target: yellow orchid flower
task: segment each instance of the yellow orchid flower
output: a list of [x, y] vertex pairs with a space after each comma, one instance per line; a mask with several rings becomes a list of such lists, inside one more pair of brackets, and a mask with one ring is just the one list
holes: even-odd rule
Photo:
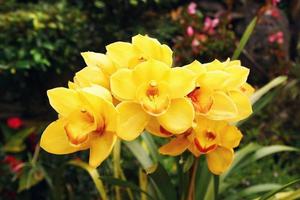
[[96, 167], [100, 165], [102, 161], [108, 157], [116, 141], [117, 137], [115, 133], [116, 128], [117, 112], [115, 108], [111, 102], [112, 98], [110, 92], [104, 88], [99, 86], [94, 86], [75, 90], [64, 88], [56, 88], [52, 89], [47, 92], [51, 106], [56, 110], [59, 115], [59, 119], [53, 122], [46, 128], [41, 137], [40, 146], [49, 153], [58, 154], [67, 154], [87, 149], [90, 149], [89, 163], [92, 167]]
[[132, 43], [122, 42], [116, 42], [106, 46], [107, 54], [110, 59], [120, 68], [133, 68], [140, 63], [146, 61], [150, 59], [154, 59], [162, 62], [170, 66], [172, 65], [172, 50], [166, 45], [161, 43], [157, 40], [153, 38], [146, 36], [138, 35], [132, 37]]
[[246, 82], [249, 73], [249, 69], [241, 66], [240, 61], [232, 61], [228, 60], [223, 62], [216, 60], [206, 64], [202, 64], [197, 61], [195, 61], [185, 67], [191, 70], [196, 74], [197, 74], [196, 87], [188, 96], [191, 100], [193, 104], [197, 114], [199, 114], [213, 120], [225, 120], [234, 122], [247, 118], [252, 112], [252, 108], [249, 96], [253, 93], [254, 89]]
[[194, 156], [198, 157], [204, 153], [206, 157], [209, 170], [213, 173], [219, 175], [228, 169], [232, 162], [234, 154], [233, 149], [239, 145], [242, 135], [240, 131], [234, 126], [230, 125], [224, 121], [213, 121], [198, 115], [195, 120], [194, 126], [186, 131], [184, 134], [178, 135], [168, 143], [161, 147], [160, 147], [159, 151], [161, 154], [175, 156], [182, 154], [187, 148]]
[[78, 88], [91, 87], [89, 86], [95, 85], [99, 85], [108, 89], [110, 88], [109, 83], [109, 79], [110, 75], [114, 73], [117, 69], [107, 55], [99, 53], [91, 52], [83, 52], [81, 54], [87, 66], [75, 74], [74, 78], [74, 82], [69, 82], [69, 88], [73, 89]]
[[110, 82], [112, 94], [122, 102], [116, 106], [119, 112], [117, 134], [119, 137], [125, 140], [134, 140], [152, 120], [156, 119], [163, 128], [175, 134], [183, 132], [190, 127], [194, 118], [194, 110], [191, 102], [185, 97], [195, 86], [195, 76], [190, 70], [183, 68], [173, 68], [162, 62], [150, 59], [136, 66], [133, 70], [124, 68], [119, 70], [111, 76]]

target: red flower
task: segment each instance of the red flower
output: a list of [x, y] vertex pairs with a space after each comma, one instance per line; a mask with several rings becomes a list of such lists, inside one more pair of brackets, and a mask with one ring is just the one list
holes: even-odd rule
[[8, 164], [10, 168], [10, 170], [14, 173], [19, 173], [23, 167], [24, 165], [24, 163], [20, 160], [19, 160], [13, 156], [9, 155], [7, 155], [6, 157], [5, 155], [4, 162], [4, 163]]
[[8, 127], [13, 128], [11, 129], [16, 129], [20, 128], [23, 124], [23, 121], [18, 117], [11, 117], [7, 119], [7, 123]]

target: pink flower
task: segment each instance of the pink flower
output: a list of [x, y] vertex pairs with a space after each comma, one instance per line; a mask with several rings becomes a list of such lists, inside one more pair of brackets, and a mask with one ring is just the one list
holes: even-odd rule
[[23, 121], [18, 117], [11, 117], [7, 119], [7, 123], [8, 127], [13, 128], [11, 129], [16, 129], [20, 128], [23, 124]]
[[196, 47], [200, 45], [200, 43], [196, 38], [194, 39], [193, 40], [191, 44], [192, 47]]
[[8, 156], [5, 156], [4, 161], [4, 163], [8, 164], [10, 168], [10, 169], [13, 173], [17, 173], [21, 172], [22, 168], [23, 168], [24, 164], [21, 160], [19, 160], [15, 157], [10, 155], [6, 155]]
[[192, 26], [188, 26], [186, 30], [187, 35], [190, 37], [194, 35], [194, 30]]
[[280, 3], [281, 0], [272, 0], [273, 7], [274, 6], [275, 6], [279, 3]]
[[203, 31], [208, 33], [210, 34], [214, 34], [215, 29], [214, 31], [214, 29], [218, 26], [219, 22], [219, 18], [211, 19], [210, 17], [206, 17], [204, 23]]
[[187, 10], [188, 14], [192, 15], [196, 14], [196, 12], [197, 4], [195, 2], [191, 2], [188, 6]]
[[282, 31], [279, 31], [275, 33], [268, 36], [268, 41], [271, 43], [277, 42], [279, 44], [283, 44], [284, 40], [284, 35]]

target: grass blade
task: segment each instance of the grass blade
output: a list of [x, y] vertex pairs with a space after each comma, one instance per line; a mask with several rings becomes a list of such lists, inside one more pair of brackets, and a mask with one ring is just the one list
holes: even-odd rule
[[265, 195], [264, 195], [260, 198], [258, 199], [261, 200], [267, 200], [276, 194], [282, 191], [287, 188], [292, 186], [297, 183], [300, 183], [300, 179], [297, 179], [281, 187], [280, 188], [270, 192]]
[[88, 172], [92, 179], [99, 193], [101, 198], [104, 200], [108, 200], [107, 194], [103, 184], [101, 180], [98, 172], [96, 168], [93, 168], [91, 167], [86, 163], [80, 160], [72, 160], [68, 162], [68, 164], [79, 167], [83, 169]]
[[238, 45], [238, 46], [234, 52], [232, 58], [232, 60], [236, 60], [240, 55], [245, 46], [249, 39], [255, 27], [257, 21], [257, 17], [255, 17], [249, 24], [246, 29], [242, 36], [242, 37]]
[[251, 96], [251, 101], [252, 105], [254, 104], [263, 96], [269, 91], [273, 88], [278, 86], [279, 85], [283, 83], [287, 80], [287, 77], [285, 76], [280, 76], [274, 79], [258, 90]]

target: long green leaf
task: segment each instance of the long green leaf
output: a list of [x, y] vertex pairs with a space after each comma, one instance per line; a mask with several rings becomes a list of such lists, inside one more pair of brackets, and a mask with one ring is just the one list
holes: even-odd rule
[[236, 49], [233, 54], [232, 59], [233, 60], [237, 59], [240, 55], [245, 46], [249, 39], [255, 27], [257, 19], [257, 17], [255, 17], [249, 24], [246, 29], [242, 36], [242, 37], [239, 43], [237, 48]]
[[82, 161], [78, 160], [72, 160], [68, 162], [68, 164], [79, 167], [83, 169], [88, 172], [88, 173], [92, 179], [100, 195], [103, 200], [108, 200], [107, 194], [102, 181], [101, 180], [98, 172], [97, 169], [91, 167], [86, 163]]
[[[247, 156], [260, 148], [261, 148], [261, 146], [255, 143], [249, 143], [248, 145], [239, 150], [235, 153], [234, 160], [232, 164], [228, 170], [224, 173], [222, 174], [220, 178], [221, 184], [227, 176], [231, 174], [237, 166], [241, 164], [242, 162]], [[225, 188], [221, 186], [221, 187], [222, 192]]]
[[203, 156], [199, 158], [199, 167], [198, 165], [195, 181], [195, 187], [196, 185], [195, 194], [195, 199], [198, 200], [202, 200], [204, 199], [207, 192], [208, 191], [212, 191], [207, 188], [211, 185], [212, 190], [213, 193], [213, 185], [211, 184], [208, 183], [210, 183], [212, 178], [212, 174], [209, 172], [206, 161], [203, 157], [205, 156]]
[[146, 144], [155, 163], [156, 162], [157, 162], [161, 160], [161, 157], [159, 153], [158, 152], [158, 148], [153, 139], [152, 135], [151, 135], [147, 132], [145, 131], [141, 136], [143, 140]]
[[144, 169], [149, 169], [152, 165], [153, 167], [154, 163], [147, 152], [145, 150], [139, 142], [138, 140], [133, 140], [135, 141], [128, 142], [124, 142], [124, 143], [127, 147], [132, 153], [140, 163]]
[[273, 88], [278, 86], [279, 85], [283, 83], [287, 80], [287, 77], [285, 76], [280, 76], [276, 78], [271, 81], [255, 92], [251, 97], [251, 101], [252, 105], [256, 103], [259, 99]]
[[237, 199], [243, 197], [251, 196], [259, 193], [266, 192], [277, 189], [281, 188], [282, 186], [278, 184], [270, 183], [266, 183], [264, 184], [260, 184], [249, 187], [243, 190], [237, 194], [233, 195], [239, 198], [234, 198], [232, 199]]
[[297, 179], [281, 187], [262, 196], [259, 200], [267, 200], [276, 194], [284, 190], [285, 189], [290, 187], [294, 185], [295, 184], [300, 183], [300, 179]]
[[129, 188], [134, 191], [145, 194], [150, 199], [155, 200], [155, 198], [153, 197], [145, 191], [140, 189], [137, 185], [131, 182], [122, 180], [121, 179], [117, 179], [112, 177], [103, 176], [101, 177], [104, 182], [108, 184], [110, 184], [116, 186], [127, 188]]
[[243, 167], [248, 165], [252, 162], [254, 162], [262, 158], [270, 155], [276, 153], [287, 151], [300, 151], [297, 148], [283, 145], [271, 145], [273, 146], [269, 146], [263, 147], [256, 151], [254, 154], [247, 158], [247, 160], [242, 163], [239, 167]]
[[165, 200], [170, 200], [168, 199], [176, 200], [177, 198], [176, 192], [174, 188], [170, 178], [167, 172], [164, 168], [159, 162], [155, 167], [152, 167], [146, 170], [147, 173], [150, 178], [157, 187]]

